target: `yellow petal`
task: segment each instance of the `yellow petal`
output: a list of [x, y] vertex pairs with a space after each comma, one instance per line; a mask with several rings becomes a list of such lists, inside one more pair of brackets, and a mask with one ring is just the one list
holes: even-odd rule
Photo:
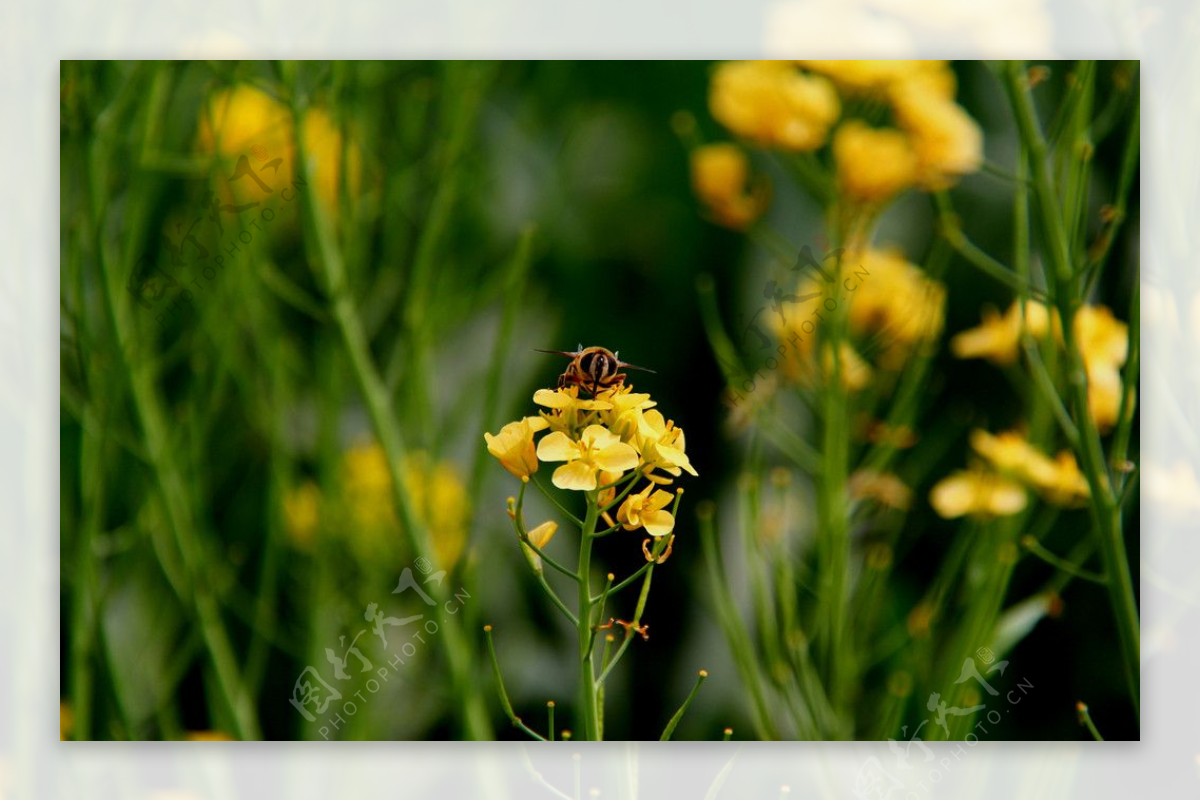
[[555, 431], [548, 434], [539, 441], [537, 448], [537, 457], [543, 461], [566, 461], [579, 458], [580, 452], [579, 446], [562, 432]]
[[634, 468], [638, 465], [639, 459], [637, 452], [628, 444], [617, 441], [595, 453], [593, 457], [595, 464], [605, 471], [614, 472], [623, 472]]
[[661, 537], [671, 533], [674, 527], [675, 521], [672, 514], [664, 510], [643, 511], [641, 515], [641, 521], [646, 532], [654, 537]]
[[586, 427], [581, 436], [581, 442], [590, 449], [603, 450], [619, 440], [617, 436], [603, 426], [595, 424]]
[[695, 477], [699, 475], [692, 466], [688, 457], [683, 451], [673, 447], [661, 444], [657, 446], [657, 451], [662, 460], [667, 462], [673, 466], [682, 468]]
[[544, 548], [554, 536], [559, 525], [553, 521], [546, 521], [528, 532], [528, 539], [534, 546], [540, 549]]
[[590, 491], [597, 487], [596, 468], [588, 462], [583, 460], [576, 460], [561, 466], [555, 470], [552, 479], [554, 485], [562, 489]]

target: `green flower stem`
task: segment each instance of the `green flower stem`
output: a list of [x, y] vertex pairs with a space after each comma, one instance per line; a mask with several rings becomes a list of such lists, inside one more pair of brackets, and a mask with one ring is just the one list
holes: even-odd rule
[[561, 513], [576, 525], [582, 529], [584, 525], [584, 521], [580, 519], [569, 511], [566, 508], [535, 476], [530, 476], [530, 480], [538, 489], [558, 510]]
[[615, 495], [613, 500], [608, 504], [598, 510], [602, 514], [610, 511], [624, 500], [632, 490], [636, 484], [636, 479], [642, 475], [639, 469], [631, 474], [627, 485], [619, 494]]
[[1080, 431], [1080, 442], [1076, 450], [1090, 489], [1092, 516], [1106, 574], [1110, 603], [1113, 610], [1132, 702], [1136, 712], [1140, 707], [1140, 625], [1136, 600], [1123, 537], [1121, 516], [1101, 446], [1098, 430], [1088, 410], [1086, 373], [1078, 343], [1073, 332], [1074, 315], [1083, 299], [1077, 294], [1064, 217], [1047, 164], [1047, 147], [1036, 118], [1032, 99], [1019, 62], [1010, 62], [1005, 69], [1005, 79], [1023, 144], [1027, 150], [1048, 258], [1055, 278], [1055, 298], [1061, 319], [1067, 360], [1068, 390]]
[[530, 541], [523, 520], [523, 502], [527, 482], [522, 482], [516, 501], [514, 511], [514, 524], [519, 539], [547, 564], [578, 583], [580, 579], [578, 574], [559, 563]]
[[701, 543], [709, 576], [709, 584], [719, 623], [723, 630], [739, 673], [750, 694], [756, 734], [763, 739], [779, 740], [779, 733], [776, 728], [767, 703], [764, 681], [751, 639], [731, 592], [729, 583], [723, 571], [724, 562], [720, 553], [715, 522], [716, 510], [711, 502], [706, 501], [699, 504], [696, 511]]
[[[502, 707], [513, 726], [519, 729], [533, 738], [540, 741], [544, 741], [547, 739], [529, 727], [516, 714], [513, 708], [504, 684], [494, 645], [491, 625], [485, 625], [483, 629], [490, 659]], [[550, 718], [551, 722], [551, 740], [553, 736], [553, 707], [551, 706]]]
[[615, 577], [613, 573], [608, 573], [606, 577], [606, 582], [603, 590], [595, 603], [596, 613], [596, 625], [592, 626], [588, 652], [589, 660], [594, 649], [594, 642], [599, 630], [600, 621], [604, 619], [604, 611], [613, 583]]
[[693, 701], [698, 692], [700, 687], [708, 676], [708, 672], [702, 669], [698, 673], [696, 680], [690, 692], [681, 705], [669, 720], [664, 729], [660, 737], [660, 741], [669, 741], [682, 718]]
[[1092, 720], [1088, 706], [1081, 701], [1077, 703], [1077, 711], [1080, 723], [1084, 726], [1095, 741], [1100, 742], [1105, 741]]
[[626, 628], [624, 639], [609, 663], [605, 667], [596, 682], [598, 686], [603, 684], [607, 677], [619, 662], [632, 641], [635, 631], [641, 624], [641, 617], [644, 612], [650, 588], [653, 571], [657, 559], [662, 555], [670, 541], [670, 537], [664, 537], [659, 539], [651, 553], [652, 558], [656, 561], [648, 561], [648, 568], [645, 574], [633, 617]]
[[1107, 577], [1101, 574], [1086, 570], [1078, 563], [1073, 562], [1052, 552], [1040, 543], [1036, 538], [1027, 535], [1021, 539], [1021, 545], [1030, 553], [1055, 568], [1074, 577], [1093, 582], [1103, 584], [1107, 582]]
[[587, 492], [587, 513], [582, 526], [577, 574], [580, 578], [578, 596], [578, 636], [579, 644], [581, 709], [583, 717], [583, 738], [590, 741], [598, 741], [601, 737], [596, 675], [592, 653], [592, 604], [590, 588], [590, 578], [592, 543], [599, 514], [597, 491]]
[[[329, 297], [334, 319], [376, 434], [388, 462], [397, 513], [408, 549], [415, 558], [424, 557], [437, 564], [427, 531], [413, 511], [411, 490], [400, 466], [406, 450], [399, 428], [392, 414], [392, 400], [373, 360], [360, 318], [351, 299], [343, 258], [335, 242], [331, 225], [314, 192], [306, 187], [312, 185], [311, 174], [302, 139], [302, 126], [295, 125], [295, 150], [298, 155], [297, 174], [303, 188], [299, 192], [304, 228], [304, 247]], [[444, 604], [449, 591], [447, 583], [434, 583], [429, 590], [437, 602], [432, 612], [438, 622], [454, 696], [460, 703], [459, 715], [464, 734], [469, 739], [491, 740], [493, 733], [479, 685], [473, 676], [471, 646], [456, 617], [444, 613]], [[293, 85], [293, 117], [302, 120], [304, 110], [299, 104]]]

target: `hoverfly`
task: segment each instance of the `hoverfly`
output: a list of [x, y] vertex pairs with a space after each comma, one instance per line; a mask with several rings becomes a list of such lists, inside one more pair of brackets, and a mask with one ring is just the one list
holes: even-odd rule
[[576, 352], [536, 349], [540, 352], [564, 356], [572, 360], [557, 381], [560, 389], [570, 385], [575, 385], [594, 396], [601, 390], [622, 386], [627, 376], [620, 370], [627, 368], [646, 371], [651, 373], [655, 371], [620, 361], [618, 353], [599, 346], [583, 347], [580, 343]]

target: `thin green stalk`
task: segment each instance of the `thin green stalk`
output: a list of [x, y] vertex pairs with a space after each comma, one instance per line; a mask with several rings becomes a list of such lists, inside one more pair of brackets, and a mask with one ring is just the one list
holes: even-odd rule
[[1037, 202], [1050, 262], [1056, 281], [1055, 301], [1061, 316], [1068, 371], [1068, 388], [1080, 431], [1080, 442], [1077, 452], [1090, 489], [1093, 520], [1105, 570], [1110, 601], [1113, 611], [1132, 702], [1136, 711], [1140, 708], [1140, 627], [1136, 600], [1124, 544], [1121, 518], [1095, 423], [1088, 411], [1086, 370], [1073, 330], [1074, 314], [1082, 300], [1075, 292], [1071, 257], [1063, 214], [1046, 161], [1047, 151], [1019, 62], [1006, 65], [1005, 78], [1022, 140], [1028, 152]]
[[590, 578], [592, 542], [599, 514], [596, 490], [587, 493], [587, 512], [582, 528], [577, 573], [580, 578], [578, 596], [578, 629], [580, 672], [580, 692], [584, 739], [597, 742], [600, 738], [596, 675], [592, 654], [592, 605], [590, 587]]
[[[533, 738], [540, 741], [547, 740], [525, 724], [519, 716], [515, 713], [505, 687], [494, 645], [492, 633], [492, 627], [490, 624], [483, 627], [489, 655], [502, 707], [513, 726], [519, 729]], [[551, 710], [551, 733], [553, 730], [553, 714]]]
[[1100, 733], [1092, 720], [1088, 706], [1083, 701], [1078, 701], [1076, 707], [1080, 724], [1084, 726], [1095, 741], [1100, 742], [1105, 741]]
[[708, 671], [701, 669], [698, 673], [694, 684], [690, 692], [681, 705], [668, 721], [659, 739], [664, 742], [670, 740], [676, 728], [697, 694], [701, 686], [708, 676]]
[[[437, 564], [427, 531], [414, 513], [407, 479], [401, 467], [406, 449], [399, 428], [392, 414], [392, 400], [371, 355], [360, 318], [351, 299], [343, 260], [335, 242], [331, 226], [314, 193], [307, 188], [311, 177], [301, 135], [301, 126], [295, 126], [295, 147], [298, 154], [297, 174], [305, 188], [298, 190], [304, 221], [304, 246], [330, 299], [334, 320], [377, 437], [388, 462], [397, 514], [408, 549], [415, 558], [423, 557]], [[471, 739], [492, 740], [492, 729], [478, 684], [473, 677], [471, 648], [455, 617], [444, 613], [444, 605], [449, 589], [445, 583], [436, 583], [428, 588], [438, 602], [432, 610], [439, 624], [453, 691], [461, 706], [459, 713], [465, 736]], [[298, 106], [293, 86], [293, 117], [302, 120], [304, 110]]]

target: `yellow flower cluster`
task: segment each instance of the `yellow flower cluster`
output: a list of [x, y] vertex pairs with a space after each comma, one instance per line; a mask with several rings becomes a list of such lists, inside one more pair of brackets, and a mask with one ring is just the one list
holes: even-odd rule
[[970, 445], [985, 464], [976, 464], [970, 470], [958, 472], [938, 482], [931, 492], [930, 503], [943, 518], [953, 518], [968, 514], [988, 516], [1012, 515], [1022, 511], [1026, 504], [1026, 487], [1034, 489], [1049, 502], [1061, 506], [1079, 506], [1090, 496], [1090, 490], [1071, 452], [1063, 451], [1053, 460], [1030, 443], [1018, 432], [1012, 431], [995, 435], [978, 429], [971, 432]]
[[[944, 317], [945, 287], [905, 259], [898, 250], [870, 248], [860, 252], [843, 254], [840, 302], [848, 303], [847, 316], [850, 332], [872, 356], [875, 366], [885, 370], [899, 370], [911, 352], [921, 345], [935, 340], [940, 335]], [[771, 323], [779, 340], [790, 345], [783, 366], [790, 379], [802, 379], [812, 374], [814, 332], [829, 307], [811, 299], [827, 294], [816, 276], [806, 274], [794, 296], [801, 299], [782, 303], [778, 314], [771, 317]], [[873, 368], [853, 346], [843, 341], [840, 351], [843, 383], [848, 390], [857, 391], [869, 383]], [[829, 374], [832, 364], [832, 351], [826, 351], [823, 360], [824, 375]]]
[[[552, 483], [560, 489], [595, 492], [602, 507], [613, 503], [616, 485], [624, 480], [646, 480], [642, 489], [628, 494], [617, 512], [617, 520], [628, 530], [643, 528], [655, 538], [671, 533], [675, 518], [665, 508], [675, 496], [662, 489], [684, 472], [697, 475], [687, 456], [684, 431], [662, 416], [647, 393], [635, 393], [629, 385], [600, 391], [594, 398], [580, 398], [577, 385], [561, 389], [536, 391], [533, 401], [547, 410], [538, 415], [506, 424], [497, 434], [484, 433], [488, 451], [512, 474], [526, 481], [538, 470], [541, 462], [561, 463], [552, 474]], [[547, 542], [554, 530], [543, 533]], [[535, 435], [545, 431], [545, 435], [535, 442]]]
[[[1088, 411], [1099, 429], [1105, 431], [1112, 427], [1118, 419], [1123, 387], [1120, 371], [1128, 356], [1129, 338], [1127, 325], [1115, 319], [1111, 311], [1103, 306], [1084, 306], [1076, 312], [1073, 323], [1073, 334], [1082, 354], [1088, 381]], [[956, 334], [950, 342], [952, 352], [959, 358], [984, 358], [1000, 366], [1010, 365], [1016, 361], [1021, 335], [1021, 319], [1019, 303], [1014, 302], [1002, 316], [990, 308], [984, 308], [982, 325]], [[1024, 323], [1033, 338], [1043, 338], [1052, 324], [1057, 342], [1062, 343], [1062, 328], [1057, 312], [1035, 301], [1026, 301]]]
[[[375, 442], [353, 446], [342, 455], [338, 496], [326, 502], [317, 486], [311, 481], [305, 482], [288, 492], [282, 501], [285, 529], [294, 545], [303, 550], [311, 549], [321, 523], [324, 505], [331, 505], [328, 520], [339, 521], [335, 531], [330, 525], [331, 533], [348, 539], [351, 551], [364, 563], [393, 560], [397, 555], [399, 526], [390, 471], [383, 449]], [[454, 465], [445, 461], [434, 463], [424, 452], [416, 451], [405, 456], [403, 469], [415, 515], [427, 529], [435, 557], [442, 568], [451, 569], [459, 561], [467, 541], [466, 522], [469, 498], [465, 486]]]
[[[215, 188], [223, 203], [238, 206], [260, 201], [294, 184], [296, 161], [293, 118], [290, 108], [262, 90], [243, 84], [215, 93], [201, 117], [196, 143], [199, 152], [218, 156], [229, 163], [222, 178]], [[316, 193], [330, 215], [336, 215], [343, 160], [348, 167], [345, 179], [350, 193], [359, 191], [361, 156], [356, 145], [344, 141], [340, 130], [325, 110], [313, 107], [304, 114], [301, 133], [306, 157], [309, 161]], [[237, 175], [233, 180], [225, 180], [237, 161], [244, 157], [254, 174]]]
[[[889, 108], [893, 125], [876, 129], [861, 119], [847, 118], [834, 131], [831, 148], [840, 195], [853, 204], [882, 204], [910, 186], [930, 191], [948, 188], [962, 176], [979, 170], [982, 162], [982, 129], [955, 101], [956, 83], [953, 71], [945, 61], [737, 61], [717, 66], [710, 81], [709, 106], [713, 118], [740, 139], [761, 147], [807, 153], [823, 147], [842, 114], [842, 97], [865, 96]], [[725, 144], [698, 148], [692, 159], [692, 182], [698, 196], [711, 210], [714, 221], [732, 228], [743, 228], [766, 208], [765, 194], [747, 193], [745, 157]]]

